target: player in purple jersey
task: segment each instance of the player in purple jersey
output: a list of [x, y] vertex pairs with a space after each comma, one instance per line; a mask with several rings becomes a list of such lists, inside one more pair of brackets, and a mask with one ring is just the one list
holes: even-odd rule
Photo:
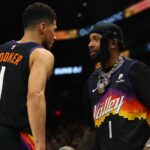
[[47, 81], [51, 75], [53, 71], [54, 61], [54, 57], [50, 50], [51, 46], [52, 46], [55, 39], [56, 19], [56, 15], [54, 11], [51, 7], [46, 4], [40, 2], [36, 2], [29, 5], [25, 10], [23, 14], [23, 18], [24, 34], [21, 39], [17, 41], [13, 40], [5, 43], [0, 46], [0, 150], [45, 150], [46, 148], [45, 126], [46, 122], [46, 111], [45, 90]]
[[149, 136], [149, 128], [150, 120], [149, 111], [150, 105], [149, 101], [150, 93], [150, 78], [149, 80], [150, 72], [150, 68], [145, 64], [136, 60], [127, 59], [120, 56], [120, 52], [124, 49], [123, 38], [123, 34], [121, 29], [117, 25], [110, 23], [103, 23], [95, 27], [90, 34], [90, 40], [89, 44], [90, 54], [94, 61], [101, 63], [101, 69], [96, 70], [90, 77], [88, 81], [88, 101], [86, 101], [88, 108], [88, 125], [95, 129], [96, 135], [96, 145], [98, 150], [121, 150], [119, 149], [128, 150], [142, 150]]

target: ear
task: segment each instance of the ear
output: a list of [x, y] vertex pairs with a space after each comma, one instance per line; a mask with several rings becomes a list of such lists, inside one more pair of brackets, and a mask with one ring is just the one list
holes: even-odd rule
[[41, 33], [45, 33], [47, 28], [46, 29], [46, 24], [43, 22], [42, 21], [39, 25], [39, 30]]
[[110, 39], [109, 44], [110, 49], [118, 49], [118, 40], [114, 38], [115, 39]]

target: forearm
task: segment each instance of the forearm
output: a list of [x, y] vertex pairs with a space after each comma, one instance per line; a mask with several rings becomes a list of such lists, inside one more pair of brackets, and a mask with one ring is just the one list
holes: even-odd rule
[[36, 147], [39, 146], [44, 148], [40, 148], [44, 150], [45, 148], [45, 130], [46, 114], [46, 109], [45, 98], [44, 94], [38, 93], [30, 93], [28, 94], [27, 103], [28, 115], [31, 129], [32, 131], [33, 136]]

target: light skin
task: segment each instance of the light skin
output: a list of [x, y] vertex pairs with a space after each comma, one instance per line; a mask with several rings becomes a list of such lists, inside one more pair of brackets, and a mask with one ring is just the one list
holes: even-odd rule
[[25, 31], [24, 35], [20, 41], [17, 42], [28, 42], [30, 41], [35, 42], [42, 45], [43, 46], [47, 49], [50, 49], [52, 46], [56, 38], [55, 33], [56, 27], [57, 29], [56, 20], [54, 20], [52, 24], [48, 24], [44, 22], [40, 22], [38, 25], [31, 27], [27, 28]]
[[54, 64], [54, 58], [53, 54], [49, 51], [46, 49], [50, 49], [56, 38], [55, 35], [56, 23], [55, 19], [53, 23], [53, 24], [48, 25], [47, 23], [43, 22], [39, 23], [34, 29], [29, 28], [25, 30], [25, 33], [23, 37], [19, 42], [27, 42], [31, 41], [40, 44], [46, 48], [37, 48], [30, 54], [29, 63], [30, 74], [29, 75], [28, 85], [27, 104], [27, 108], [29, 120], [32, 132], [36, 150], [44, 150], [46, 149], [45, 134], [46, 111], [45, 92], [46, 82], [52, 73]]
[[[89, 51], [91, 59], [94, 59], [99, 51], [102, 49], [100, 49], [101, 43], [102, 35], [95, 33], [91, 33], [89, 37], [89, 45], [88, 43]], [[107, 68], [113, 66], [113, 65], [116, 61], [116, 60], [120, 54], [119, 51], [118, 43], [117, 39], [113, 39], [109, 40], [109, 50], [111, 55], [109, 59], [108, 61], [107, 59], [106, 66], [102, 66], [102, 67]]]

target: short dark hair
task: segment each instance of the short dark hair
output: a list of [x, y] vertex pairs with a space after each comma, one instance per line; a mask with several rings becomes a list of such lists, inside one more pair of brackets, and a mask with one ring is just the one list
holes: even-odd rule
[[56, 18], [56, 14], [55, 11], [48, 5], [40, 2], [36, 2], [31, 4], [25, 9], [25, 10], [23, 14], [23, 23], [24, 29], [29, 28], [27, 27], [31, 27], [37, 24], [41, 21], [44, 21], [50, 24], [51, 22], [52, 24], [55, 19], [56, 21], [57, 16]]

